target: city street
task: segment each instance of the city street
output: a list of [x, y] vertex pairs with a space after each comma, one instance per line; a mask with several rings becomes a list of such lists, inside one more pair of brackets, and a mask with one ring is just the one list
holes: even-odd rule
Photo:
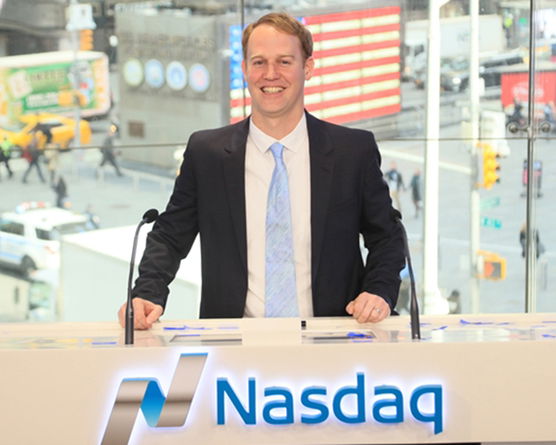
[[[519, 241], [519, 231], [526, 218], [526, 199], [520, 195], [525, 190], [522, 184], [523, 163], [527, 152], [527, 140], [509, 140], [511, 155], [499, 160], [501, 182], [489, 190], [481, 189], [480, 195], [483, 206], [479, 217], [499, 221], [501, 228], [481, 227], [480, 248], [499, 255], [507, 260], [507, 279], [500, 281], [482, 280], [480, 288], [480, 310], [485, 313], [504, 312], [522, 312], [525, 308], [525, 260], [521, 256], [521, 247]], [[470, 159], [466, 140], [440, 142], [439, 240], [439, 285], [444, 296], [448, 296], [452, 290], [459, 289], [461, 296], [463, 312], [471, 311], [469, 296], [469, 221]], [[537, 159], [543, 161], [542, 196], [536, 200], [536, 210], [540, 239], [547, 251], [539, 258], [537, 270], [537, 305], [539, 311], [555, 311], [556, 303], [549, 289], [550, 285], [549, 277], [555, 277], [556, 234], [551, 223], [556, 214], [549, 198], [555, 191], [555, 171], [556, 155], [551, 148], [554, 140], [536, 140]], [[387, 141], [379, 144], [383, 155], [383, 169], [387, 169], [391, 160], [395, 160], [407, 186], [415, 169], [424, 165], [425, 141]], [[409, 190], [402, 194], [401, 202], [405, 223], [409, 232], [411, 248], [418, 277], [422, 274], [422, 217], [415, 219]], [[454, 125], [441, 130], [441, 138], [459, 138], [459, 126]], [[488, 208], [488, 202], [500, 202], [496, 207]]]

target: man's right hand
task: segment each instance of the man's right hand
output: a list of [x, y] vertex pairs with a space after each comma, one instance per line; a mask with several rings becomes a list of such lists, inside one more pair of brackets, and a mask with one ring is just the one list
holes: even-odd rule
[[[134, 318], [134, 329], [143, 330], [149, 329], [152, 327], [153, 323], [157, 321], [163, 312], [162, 306], [140, 298], [135, 298], [131, 301], [133, 302]], [[121, 307], [118, 313], [119, 322], [122, 327], [125, 327], [126, 303], [124, 303]]]

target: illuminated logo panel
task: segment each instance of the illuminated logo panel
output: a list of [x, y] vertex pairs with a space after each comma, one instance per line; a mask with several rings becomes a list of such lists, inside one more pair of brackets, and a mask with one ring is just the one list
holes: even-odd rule
[[185, 424], [194, 395], [205, 365], [207, 354], [181, 354], [176, 369], [167, 397], [164, 397], [157, 380], [153, 378], [133, 379], [124, 379], [120, 385], [101, 445], [127, 445], [137, 416], [140, 409], [150, 427], [179, 427]]
[[[336, 387], [314, 384], [303, 387], [277, 386], [266, 386], [261, 384], [262, 378], [248, 377], [243, 381], [231, 381], [226, 377], [217, 377], [215, 381], [208, 384], [214, 388], [216, 407], [215, 427], [222, 426], [291, 425], [295, 424], [314, 425], [332, 422], [348, 424], [370, 424], [397, 425], [407, 421], [431, 428], [435, 435], [443, 432], [444, 413], [443, 386], [439, 384], [425, 384], [410, 388], [393, 385], [369, 385], [370, 379], [365, 372], [356, 372], [352, 384]], [[171, 427], [183, 427], [186, 423], [192, 402], [205, 367], [207, 353], [195, 354], [181, 354], [166, 398], [155, 378], [128, 378], [121, 382], [101, 445], [128, 445], [138, 413], [142, 411], [147, 424], [152, 428]]]
[[[287, 387], [270, 386], [258, 389], [257, 379], [249, 378], [247, 382], [247, 397], [244, 396], [245, 388], [234, 389], [227, 378], [219, 378], [216, 383], [217, 395], [217, 425], [225, 425], [231, 421], [230, 416], [233, 412], [233, 419], [245, 425], [254, 425], [264, 423], [271, 425], [289, 425], [299, 422], [303, 424], [320, 424], [335, 418], [339, 422], [349, 424], [359, 424], [373, 421], [380, 424], [399, 424], [406, 420], [405, 409], [405, 400], [409, 399], [409, 412], [415, 421], [432, 424], [434, 435], [443, 432], [443, 389], [441, 385], [433, 384], [417, 386], [409, 395], [404, 395], [399, 387], [391, 385], [380, 385], [368, 388], [367, 379], [364, 373], [358, 372], [355, 377], [356, 383], [352, 386], [344, 386], [335, 390], [322, 386], [308, 386], [297, 392]], [[368, 400], [371, 393], [376, 397], [372, 402]], [[243, 396], [243, 403], [240, 399], [239, 391]]]

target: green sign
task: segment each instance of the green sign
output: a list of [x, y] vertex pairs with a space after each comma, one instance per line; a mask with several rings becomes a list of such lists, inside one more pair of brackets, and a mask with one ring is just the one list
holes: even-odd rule
[[492, 197], [494, 198], [483, 199], [481, 200], [480, 207], [482, 209], [487, 209], [494, 208], [500, 205], [501, 201], [500, 197]]
[[497, 229], [501, 229], [502, 227], [502, 221], [498, 219], [492, 218], [482, 217], [481, 220], [481, 226], [484, 227], [492, 228]]

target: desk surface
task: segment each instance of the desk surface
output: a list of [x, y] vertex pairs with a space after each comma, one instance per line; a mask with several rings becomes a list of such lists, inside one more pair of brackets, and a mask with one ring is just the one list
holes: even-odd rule
[[[43, 444], [45, 436], [61, 445], [126, 445], [172, 445], [192, 443], [243, 445], [309, 445], [483, 442], [513, 442], [517, 444], [556, 440], [556, 314], [422, 316], [421, 341], [411, 340], [409, 316], [392, 317], [378, 324], [359, 324], [350, 318], [322, 318], [306, 320], [303, 327], [300, 319], [236, 319], [163, 321], [148, 331], [136, 331], [135, 345], [124, 345], [124, 331], [115, 323], [0, 324], [0, 361], [2, 365], [0, 392], [3, 439], [8, 443]], [[133, 404], [127, 391], [129, 381], [131, 385], [155, 385], [164, 404], [184, 415], [189, 408], [181, 408], [181, 385], [192, 401], [186, 422], [171, 428], [147, 425], [144, 402], [150, 398], [144, 388], [133, 390]], [[270, 424], [271, 415], [281, 416], [271, 393], [277, 389], [292, 398], [290, 409], [293, 421], [286, 425]], [[120, 425], [120, 411], [129, 428], [125, 441], [101, 441], [111, 436], [108, 418]], [[239, 415], [243, 407], [253, 415], [257, 424], [247, 424]], [[192, 379], [195, 357], [203, 362], [198, 376]], [[418, 400], [423, 390], [429, 391], [421, 415]], [[318, 424], [302, 423], [302, 416], [320, 419]], [[400, 423], [388, 423], [393, 407]], [[224, 394], [222, 382], [229, 386], [231, 392]], [[426, 413], [441, 413], [433, 421]], [[287, 406], [286, 395], [277, 402]], [[225, 416], [225, 424], [218, 423], [219, 415]], [[178, 404], [165, 401], [178, 396]], [[440, 398], [432, 398], [436, 387]], [[360, 413], [354, 424], [349, 419]], [[196, 389], [189, 384], [198, 381]]]
[[[158, 323], [150, 331], [135, 331], [135, 346], [190, 346], [263, 345], [267, 343], [288, 345], [297, 344], [401, 343], [411, 342], [409, 316], [390, 317], [379, 324], [360, 324], [349, 318], [343, 317], [334, 318], [294, 319], [235, 319], [168, 321]], [[476, 316], [477, 315], [421, 316], [421, 342], [434, 343], [545, 341], [556, 341], [556, 314], [501, 314]], [[115, 322], [95, 323], [32, 323], [0, 324], [0, 349], [53, 349], [76, 348], [111, 348], [124, 346], [122, 328]]]

